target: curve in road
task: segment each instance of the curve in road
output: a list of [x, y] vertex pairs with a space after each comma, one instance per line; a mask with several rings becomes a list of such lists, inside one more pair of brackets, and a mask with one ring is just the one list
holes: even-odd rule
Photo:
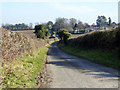
[[56, 42], [52, 44], [49, 50], [48, 57], [47, 67], [48, 67], [51, 73], [53, 79], [51, 84], [51, 88], [118, 88], [118, 71], [111, 68], [106, 67], [102, 65], [97, 64], [83, 59], [70, 55], [67, 54], [60, 50], [57, 46], [57, 42]]

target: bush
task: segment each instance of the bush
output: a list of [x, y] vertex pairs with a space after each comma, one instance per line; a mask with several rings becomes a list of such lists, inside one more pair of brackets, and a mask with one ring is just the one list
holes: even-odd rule
[[68, 33], [66, 29], [62, 29], [57, 32], [57, 33], [60, 38], [61, 41], [64, 41], [64, 44], [67, 44], [67, 40], [72, 36], [69, 32]]
[[38, 39], [39, 38], [43, 38], [44, 40], [44, 33], [41, 31], [37, 31], [36, 35]]
[[50, 33], [45, 26], [46, 25], [40, 24], [42, 25], [36, 25], [34, 29], [35, 29], [35, 32], [34, 33], [36, 34], [37, 38], [41, 38], [44, 39], [48, 37]]

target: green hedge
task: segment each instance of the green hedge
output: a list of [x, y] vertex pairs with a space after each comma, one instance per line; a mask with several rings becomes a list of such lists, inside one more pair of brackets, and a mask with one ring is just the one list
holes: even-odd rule
[[83, 47], [87, 48], [90, 49], [88, 48], [96, 49], [115, 50], [113, 49], [117, 50], [116, 49], [120, 51], [120, 28], [116, 28], [118, 29], [107, 30], [97, 31], [86, 34], [83, 35], [75, 39], [72, 39], [68, 40], [68, 44], [72, 46]]
[[38, 38], [46, 39], [49, 35], [50, 33], [47, 29], [45, 25], [41, 24], [42, 25], [36, 25], [34, 29], [35, 29], [35, 30], [34, 34], [35, 33], [37, 37]]

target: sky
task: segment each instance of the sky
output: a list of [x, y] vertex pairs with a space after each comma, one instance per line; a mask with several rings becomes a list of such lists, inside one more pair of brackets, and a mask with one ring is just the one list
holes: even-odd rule
[[118, 21], [120, 24], [120, 0], [118, 3]]
[[113, 22], [118, 22], [118, 0], [1, 0], [0, 3], [0, 23], [4, 23], [4, 24], [8, 23], [9, 24], [24, 23], [28, 24], [31, 23], [35, 24], [36, 23], [45, 23], [49, 21], [51, 21], [55, 22], [55, 19], [59, 17], [63, 18], [76, 18], [76, 19], [81, 21], [84, 23], [92, 24], [97, 22], [96, 21], [97, 17], [103, 15], [107, 17], [108, 19], [110, 16]]

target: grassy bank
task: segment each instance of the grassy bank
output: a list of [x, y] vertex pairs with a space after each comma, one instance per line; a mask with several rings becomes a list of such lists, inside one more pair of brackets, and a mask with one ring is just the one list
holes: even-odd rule
[[42, 69], [44, 61], [46, 60], [47, 52], [48, 52], [48, 48], [46, 47], [42, 48], [40, 48], [40, 50], [35, 52], [32, 54], [24, 56], [18, 60], [14, 61], [10, 62], [12, 63], [7, 62], [3, 64], [2, 71], [2, 76], [3, 80], [2, 85], [3, 88], [35, 88], [38, 86], [34, 83], [36, 83], [36, 79], [35, 79], [40, 72], [41, 68]]
[[110, 67], [120, 70], [119, 65], [120, 67], [120, 60], [118, 56], [117, 52], [104, 51], [100, 50], [91, 49], [90, 51], [90, 49], [86, 49], [69, 46], [66, 46], [58, 44], [58, 47], [65, 52], [75, 56], [83, 58], [93, 62], [97, 63]]

